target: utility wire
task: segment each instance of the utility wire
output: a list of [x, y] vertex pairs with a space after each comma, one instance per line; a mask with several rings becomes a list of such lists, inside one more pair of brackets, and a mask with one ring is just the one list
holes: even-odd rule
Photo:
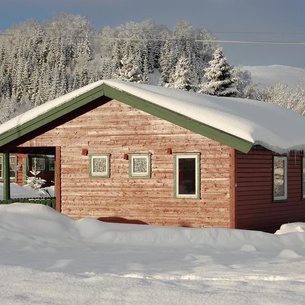
[[[305, 45], [305, 42], [301, 41], [288, 42], [280, 41], [253, 41], [235, 40], [209, 40], [211, 42], [227, 43], [240, 44], [260, 44], [279, 45]], [[200, 41], [205, 42], [204, 40], [197, 40], [195, 41]], [[208, 40], [206, 41], [207, 43], [208, 41]]]
[[[290, 42], [284, 41], [260, 40], [262, 41], [250, 40], [228, 40], [208, 39], [195, 39], [194, 42], [213, 43], [221, 43], [244, 44], [257, 44], [280, 45], [305, 45], [305, 41], [294, 41]], [[155, 38], [157, 39], [145, 38], [120, 38], [96, 36], [91, 36], [84, 37], [86, 36], [76, 36], [73, 38], [88, 38], [104, 40], [113, 40], [136, 41], [174, 41], [178, 38], [161, 39]], [[19, 37], [25, 38], [26, 37], [33, 37], [30, 35], [16, 35], [8, 33], [1, 33], [0, 31], [0, 36]], [[257, 32], [215, 32], [218, 33], [233, 33], [256, 34], [260, 33], [263, 34], [267, 34], [269, 33]], [[286, 33], [289, 34], [305, 34], [305, 33]], [[50, 36], [48, 37], [59, 38], [61, 37], [55, 36]], [[282, 32], [277, 34], [283, 34]], [[272, 33], [275, 34], [277, 33]]]

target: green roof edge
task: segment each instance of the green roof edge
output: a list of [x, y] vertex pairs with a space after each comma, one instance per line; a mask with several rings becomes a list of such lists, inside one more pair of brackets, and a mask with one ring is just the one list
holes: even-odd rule
[[0, 147], [5, 145], [67, 114], [89, 103], [102, 96], [106, 96], [126, 104], [150, 114], [197, 133], [227, 145], [240, 151], [246, 153], [250, 150], [253, 145], [253, 143], [212, 127], [203, 123], [197, 121], [176, 112], [155, 104], [104, 83], [56, 107], [23, 124], [4, 132], [0, 137]]

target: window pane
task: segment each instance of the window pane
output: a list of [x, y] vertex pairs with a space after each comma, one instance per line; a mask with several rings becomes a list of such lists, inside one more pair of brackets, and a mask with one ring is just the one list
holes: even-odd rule
[[[15, 156], [10, 156], [10, 161], [9, 159], [10, 165], [10, 179], [14, 179], [16, 178], [17, 164], [17, 157]], [[3, 158], [1, 155], [0, 160], [0, 178], [3, 179]]]
[[179, 158], [179, 194], [196, 194], [196, 159], [194, 158]]
[[92, 171], [94, 172], [105, 173], [107, 169], [107, 165], [106, 160], [107, 162], [106, 158], [93, 158], [92, 163]]
[[146, 173], [147, 171], [147, 158], [135, 157], [133, 159], [133, 173]]
[[17, 157], [14, 156], [10, 156], [10, 177], [11, 179], [16, 177], [17, 165]]
[[129, 173], [130, 177], [136, 177], [141, 178], [139, 177], [146, 178], [150, 178], [150, 174], [151, 170], [150, 166], [151, 166], [151, 158], [150, 154], [140, 154], [142, 155], [134, 154], [130, 154], [129, 157], [130, 161], [129, 166], [130, 164], [130, 169]]
[[275, 157], [274, 160], [274, 198], [277, 199], [286, 199], [286, 182], [287, 177], [286, 168], [286, 158], [282, 157]]
[[32, 171], [44, 171], [45, 169], [45, 158], [38, 157], [34, 157], [33, 156], [32, 161], [31, 167]]
[[107, 154], [103, 154], [105, 155], [90, 155], [90, 176], [93, 177], [104, 177], [108, 178], [110, 174], [109, 167], [109, 155]]

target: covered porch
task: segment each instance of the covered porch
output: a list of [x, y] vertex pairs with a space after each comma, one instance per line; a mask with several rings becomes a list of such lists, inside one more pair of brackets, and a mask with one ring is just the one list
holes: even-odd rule
[[[0, 204], [8, 204], [16, 202], [42, 204], [49, 206], [61, 212], [60, 191], [60, 147], [6, 147], [0, 154], [2, 156], [1, 171], [1, 181], [3, 184], [3, 193], [0, 200]], [[37, 192], [37, 196], [30, 196], [25, 193], [20, 196], [12, 193], [12, 191], [13, 183], [25, 185], [25, 178], [29, 175], [33, 176], [33, 173], [45, 181], [47, 186], [51, 186], [53, 183], [54, 192], [46, 192], [45, 196], [41, 195]], [[17, 179], [22, 175], [22, 183]], [[24, 156], [23, 158], [17, 158], [18, 154]]]

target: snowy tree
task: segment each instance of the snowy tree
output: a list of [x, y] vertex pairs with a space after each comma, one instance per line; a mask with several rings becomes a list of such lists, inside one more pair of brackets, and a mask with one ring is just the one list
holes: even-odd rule
[[207, 68], [203, 71], [205, 71], [204, 76], [207, 81], [200, 86], [198, 92], [213, 95], [230, 97], [228, 96], [236, 96], [237, 94], [236, 84], [233, 75], [233, 71], [231, 66], [228, 62], [223, 52], [222, 48], [217, 48], [213, 55], [213, 59], [209, 62]]
[[173, 55], [171, 41], [167, 40], [161, 49], [160, 54], [160, 64], [159, 62], [160, 70], [160, 74], [159, 85], [163, 86], [167, 86], [169, 84], [171, 80], [171, 76], [173, 72], [175, 67], [174, 62], [175, 60]]
[[[160, 75], [160, 79], [154, 78], [154, 82], [164, 86], [173, 86], [175, 73], [182, 69], [182, 63], [177, 67], [179, 58], [183, 56], [187, 59], [192, 70], [191, 82], [193, 87], [203, 78], [203, 68], [212, 56], [212, 50], [216, 48], [212, 35], [205, 29], [196, 29], [187, 21], [179, 21], [173, 32], [164, 25], [156, 25], [150, 20], [146, 20], [140, 23], [130, 22], [114, 28], [106, 27], [102, 29], [94, 29], [88, 19], [82, 16], [61, 14], [50, 20], [40, 23], [34, 20], [30, 20], [6, 30], [4, 35], [0, 36], [0, 108], [8, 110], [1, 112], [1, 120], [7, 120], [17, 114], [18, 110], [36, 106], [101, 78], [118, 78], [120, 73], [123, 80], [148, 83], [152, 73], [156, 76]], [[13, 107], [7, 107], [10, 100]], [[204, 42], [196, 42], [202, 38]]]
[[177, 89], [185, 90], [183, 91], [189, 91], [193, 89], [193, 77], [190, 65], [190, 62], [188, 58], [184, 56], [182, 56], [178, 61], [175, 71], [172, 77], [173, 82], [170, 86]]
[[143, 64], [142, 73], [142, 83], [147, 84], [149, 83], [149, 65], [147, 56], [145, 53], [143, 60], [144, 60]]
[[118, 77], [122, 80], [132, 82], [138, 82], [138, 83], [142, 81], [142, 75], [140, 62], [138, 56], [134, 57], [129, 56], [125, 54], [121, 61], [122, 66], [121, 67], [118, 72]]
[[250, 72], [246, 70], [245, 70], [240, 66], [238, 66], [233, 68], [233, 76], [235, 83], [236, 88], [237, 90], [237, 94], [236, 96], [241, 98], [256, 99], [260, 99], [261, 95], [257, 85], [252, 81], [252, 77]]
[[295, 88], [290, 87], [286, 84], [280, 83], [282, 82], [278, 82], [271, 86], [266, 87], [262, 92], [262, 99], [266, 102], [276, 104], [281, 106], [292, 110], [305, 115], [305, 93], [304, 84], [301, 84]]

